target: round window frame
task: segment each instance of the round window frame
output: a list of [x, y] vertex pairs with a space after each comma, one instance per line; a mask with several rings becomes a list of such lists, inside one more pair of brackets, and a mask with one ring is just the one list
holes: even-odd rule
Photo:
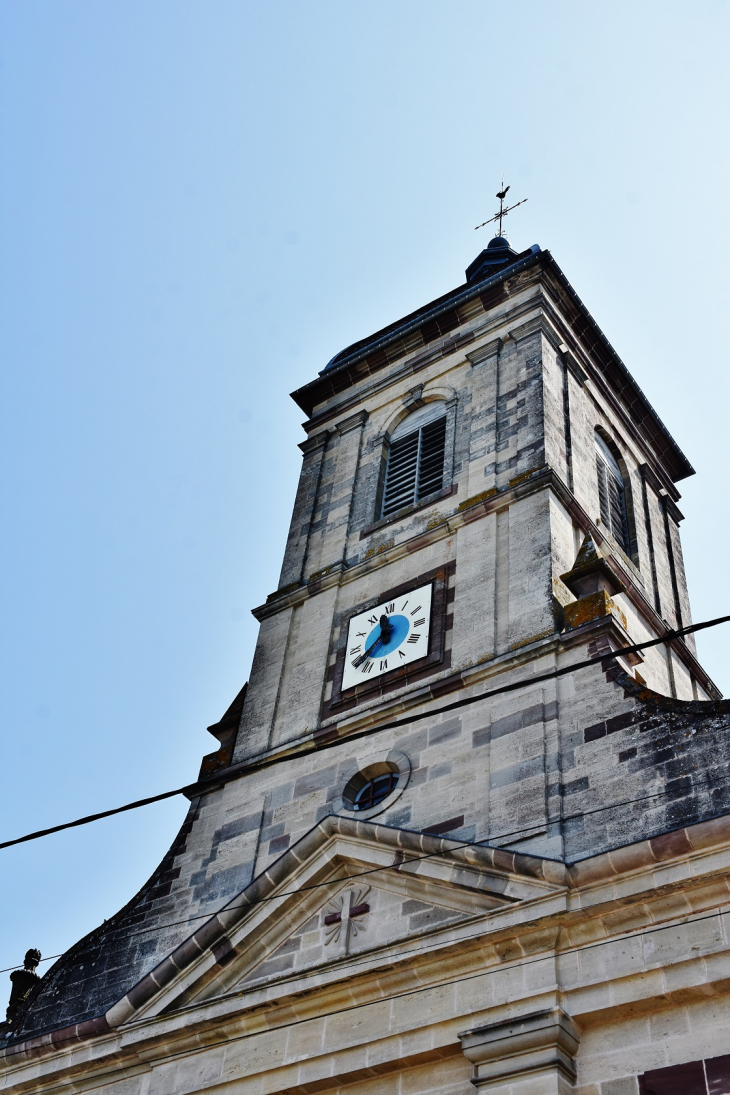
[[[366, 764], [357, 771], [346, 783], [337, 806], [337, 813], [342, 813], [355, 820], [368, 820], [391, 808], [401, 796], [409, 783], [411, 772], [411, 764], [407, 756], [399, 750], [391, 750], [384, 759]], [[370, 780], [389, 772], [398, 774], [398, 784], [377, 804], [365, 810], [357, 810], [354, 805], [355, 796]]]

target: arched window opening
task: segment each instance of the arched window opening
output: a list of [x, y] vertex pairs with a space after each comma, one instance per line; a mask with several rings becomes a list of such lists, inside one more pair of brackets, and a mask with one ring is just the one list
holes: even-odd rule
[[623, 477], [617, 462], [603, 438], [596, 432], [595, 437], [597, 472], [601, 522], [624, 551], [628, 553], [629, 545], [626, 494]]
[[383, 496], [382, 517], [387, 516], [407, 506], [414, 504], [443, 488], [446, 433], [446, 416], [444, 404], [439, 402], [428, 404], [407, 417], [396, 429], [391, 438], [386, 471]]

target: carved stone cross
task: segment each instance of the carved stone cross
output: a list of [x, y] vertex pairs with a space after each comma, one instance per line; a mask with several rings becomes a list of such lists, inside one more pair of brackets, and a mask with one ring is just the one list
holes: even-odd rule
[[361, 887], [339, 894], [329, 902], [324, 920], [325, 930], [325, 946], [335, 942], [338, 951], [344, 954], [348, 953], [350, 940], [365, 929], [364, 918], [370, 911], [370, 905], [364, 901], [370, 891], [370, 887]]

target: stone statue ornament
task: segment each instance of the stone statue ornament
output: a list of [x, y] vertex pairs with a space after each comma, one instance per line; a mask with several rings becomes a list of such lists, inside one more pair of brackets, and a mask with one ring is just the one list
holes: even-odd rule
[[26, 1002], [35, 986], [40, 982], [41, 978], [36, 972], [36, 968], [41, 959], [41, 953], [38, 949], [32, 948], [27, 951], [25, 955], [23, 968], [14, 970], [9, 974], [12, 986], [9, 1003], [6, 1012], [6, 1022], [11, 1024], [20, 1009], [22, 1004]]

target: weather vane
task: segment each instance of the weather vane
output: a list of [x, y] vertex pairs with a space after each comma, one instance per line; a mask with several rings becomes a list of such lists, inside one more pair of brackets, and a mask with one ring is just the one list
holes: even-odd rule
[[525, 203], [528, 199], [523, 199], [511, 206], [504, 208], [504, 201], [511, 186], [504, 186], [504, 178], [502, 178], [502, 189], [495, 195], [500, 201], [500, 208], [498, 213], [481, 224], [475, 227], [476, 230], [495, 221], [499, 221], [498, 232], [498, 236], [502, 237], [502, 226], [503, 218], [511, 211], [520, 205]]

